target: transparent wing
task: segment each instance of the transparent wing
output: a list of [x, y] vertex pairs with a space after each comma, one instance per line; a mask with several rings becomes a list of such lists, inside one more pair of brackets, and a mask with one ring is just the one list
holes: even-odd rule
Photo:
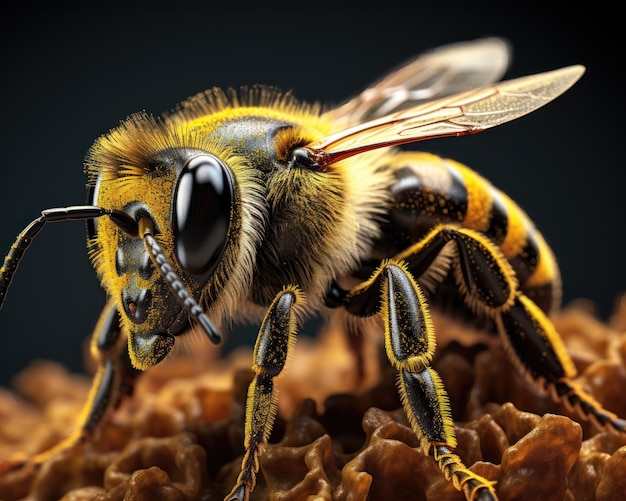
[[351, 125], [367, 120], [373, 119], [432, 100], [483, 86], [500, 80], [508, 67], [511, 52], [508, 43], [502, 39], [493, 37], [447, 45], [423, 54], [399, 68], [365, 90], [359, 95], [338, 108], [329, 112], [333, 120]]
[[556, 70], [501, 82], [422, 104], [390, 115], [348, 128], [308, 144], [299, 153], [323, 166], [368, 150], [440, 137], [457, 136], [476, 133], [523, 116], [550, 102], [568, 89], [581, 77], [585, 70], [580, 64]]

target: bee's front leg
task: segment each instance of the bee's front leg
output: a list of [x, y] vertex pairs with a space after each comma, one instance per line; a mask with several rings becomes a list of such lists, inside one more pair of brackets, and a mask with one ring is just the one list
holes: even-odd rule
[[118, 312], [113, 301], [109, 300], [101, 314], [91, 339], [91, 354], [98, 362], [98, 368], [92, 384], [88, 399], [80, 415], [78, 424], [71, 435], [50, 449], [39, 453], [18, 464], [14, 463], [9, 467], [7, 461], [2, 469], [13, 469], [30, 465], [37, 467], [47, 460], [57, 455], [70, 453], [92, 438], [102, 421], [108, 410], [118, 403], [123, 385], [130, 385], [136, 375], [136, 371], [120, 357], [120, 350], [118, 343], [121, 331]]
[[276, 393], [274, 387], [274, 378], [280, 374], [284, 367], [290, 347], [295, 343], [296, 327], [295, 306], [305, 300], [303, 294], [295, 288], [286, 288], [277, 295], [266, 314], [258, 335], [254, 350], [253, 369], [256, 374], [249, 388], [246, 406], [246, 417], [244, 445], [245, 449], [240, 472], [234, 487], [226, 498], [228, 501], [247, 500], [256, 485], [256, 477], [259, 467], [259, 458], [271, 433], [276, 415]]

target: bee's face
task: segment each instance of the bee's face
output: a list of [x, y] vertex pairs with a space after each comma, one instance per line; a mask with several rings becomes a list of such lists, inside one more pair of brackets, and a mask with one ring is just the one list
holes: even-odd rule
[[234, 246], [237, 239], [236, 219], [233, 215], [238, 200], [232, 170], [217, 156], [197, 148], [175, 145], [150, 153], [147, 157], [127, 158], [127, 162], [116, 159], [115, 164], [103, 169], [102, 165], [111, 160], [106, 153], [109, 146], [102, 137], [92, 150], [91, 159], [99, 164], [99, 172], [92, 194], [92, 203], [110, 209], [121, 210], [138, 223], [148, 224], [164, 255], [164, 263], [154, 264], [141, 235], [129, 235], [111, 221], [103, 219], [94, 223], [90, 230], [90, 245], [91, 253], [107, 293], [114, 299], [129, 335], [129, 347], [134, 364], [138, 367], [154, 365], [167, 354], [174, 344], [174, 338], [189, 328], [188, 315], [165, 278], [172, 271], [196, 301], [208, 302], [208, 296], [202, 296], [209, 284], [216, 285], [215, 275], [224, 276], [232, 260], [223, 258], [228, 248]]

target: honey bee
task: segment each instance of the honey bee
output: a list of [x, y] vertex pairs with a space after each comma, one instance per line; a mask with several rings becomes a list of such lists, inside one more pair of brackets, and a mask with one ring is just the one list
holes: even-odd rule
[[[429, 309], [450, 286], [456, 298], [473, 316], [493, 322], [514, 365], [533, 382], [538, 383], [603, 428], [626, 433], [626, 422], [604, 408], [571, 381], [577, 371], [548, 316], [560, 301], [560, 278], [554, 255], [527, 215], [505, 194], [463, 164], [428, 153], [399, 150], [398, 146], [423, 140], [476, 133], [530, 113], [562, 94], [582, 76], [585, 67], [578, 65], [497, 83], [508, 65], [508, 46], [500, 39], [490, 38], [443, 47], [421, 55], [336, 109], [325, 110], [270, 87], [258, 86], [228, 92], [215, 88], [190, 98], [159, 118], [139, 112], [96, 140], [85, 158], [89, 182], [89, 204], [46, 210], [20, 233], [0, 269], [0, 307], [24, 252], [48, 221], [88, 220], [88, 252], [108, 299], [92, 336], [91, 353], [100, 364], [76, 433], [51, 450], [32, 458], [37, 465], [55, 454], [67, 453], [94, 434], [106, 413], [117, 401], [122, 383], [165, 359], [178, 340], [195, 332], [218, 344], [222, 337], [218, 327], [226, 319], [261, 321], [253, 358], [254, 377], [247, 396], [244, 453], [239, 476], [227, 499], [247, 500], [255, 487], [259, 458], [277, 416], [274, 380], [283, 370], [303, 318], [320, 312], [344, 314], [356, 325], [370, 317], [379, 317], [388, 361], [398, 370], [398, 389], [407, 417], [424, 450], [468, 500], [497, 500], [493, 483], [469, 470], [455, 453], [456, 441], [453, 420], [444, 384], [431, 363], [437, 341]], [[125, 346], [131, 365], [122, 363], [119, 345]]]

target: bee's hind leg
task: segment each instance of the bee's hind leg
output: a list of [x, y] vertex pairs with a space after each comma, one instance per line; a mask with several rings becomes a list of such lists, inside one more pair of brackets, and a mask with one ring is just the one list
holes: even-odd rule
[[605, 409], [591, 396], [572, 380], [576, 375], [576, 370], [563, 342], [552, 323], [541, 309], [534, 302], [519, 292], [512, 307], [499, 313], [496, 320], [499, 332], [504, 341], [508, 354], [520, 371], [532, 380], [546, 385], [556, 400], [561, 399], [569, 407], [576, 410], [583, 419], [591, 419], [599, 428], [626, 434], [626, 420]]
[[225, 499], [229, 501], [243, 501], [248, 499], [256, 484], [256, 477], [259, 467], [259, 458], [271, 434], [277, 410], [274, 378], [282, 372], [287, 359], [289, 350], [295, 341], [296, 327], [295, 306], [304, 301], [304, 295], [295, 288], [286, 288], [277, 295], [266, 314], [258, 335], [254, 350], [253, 369], [256, 375], [249, 387], [246, 405], [246, 417], [244, 445], [245, 449], [240, 472], [234, 487]]

